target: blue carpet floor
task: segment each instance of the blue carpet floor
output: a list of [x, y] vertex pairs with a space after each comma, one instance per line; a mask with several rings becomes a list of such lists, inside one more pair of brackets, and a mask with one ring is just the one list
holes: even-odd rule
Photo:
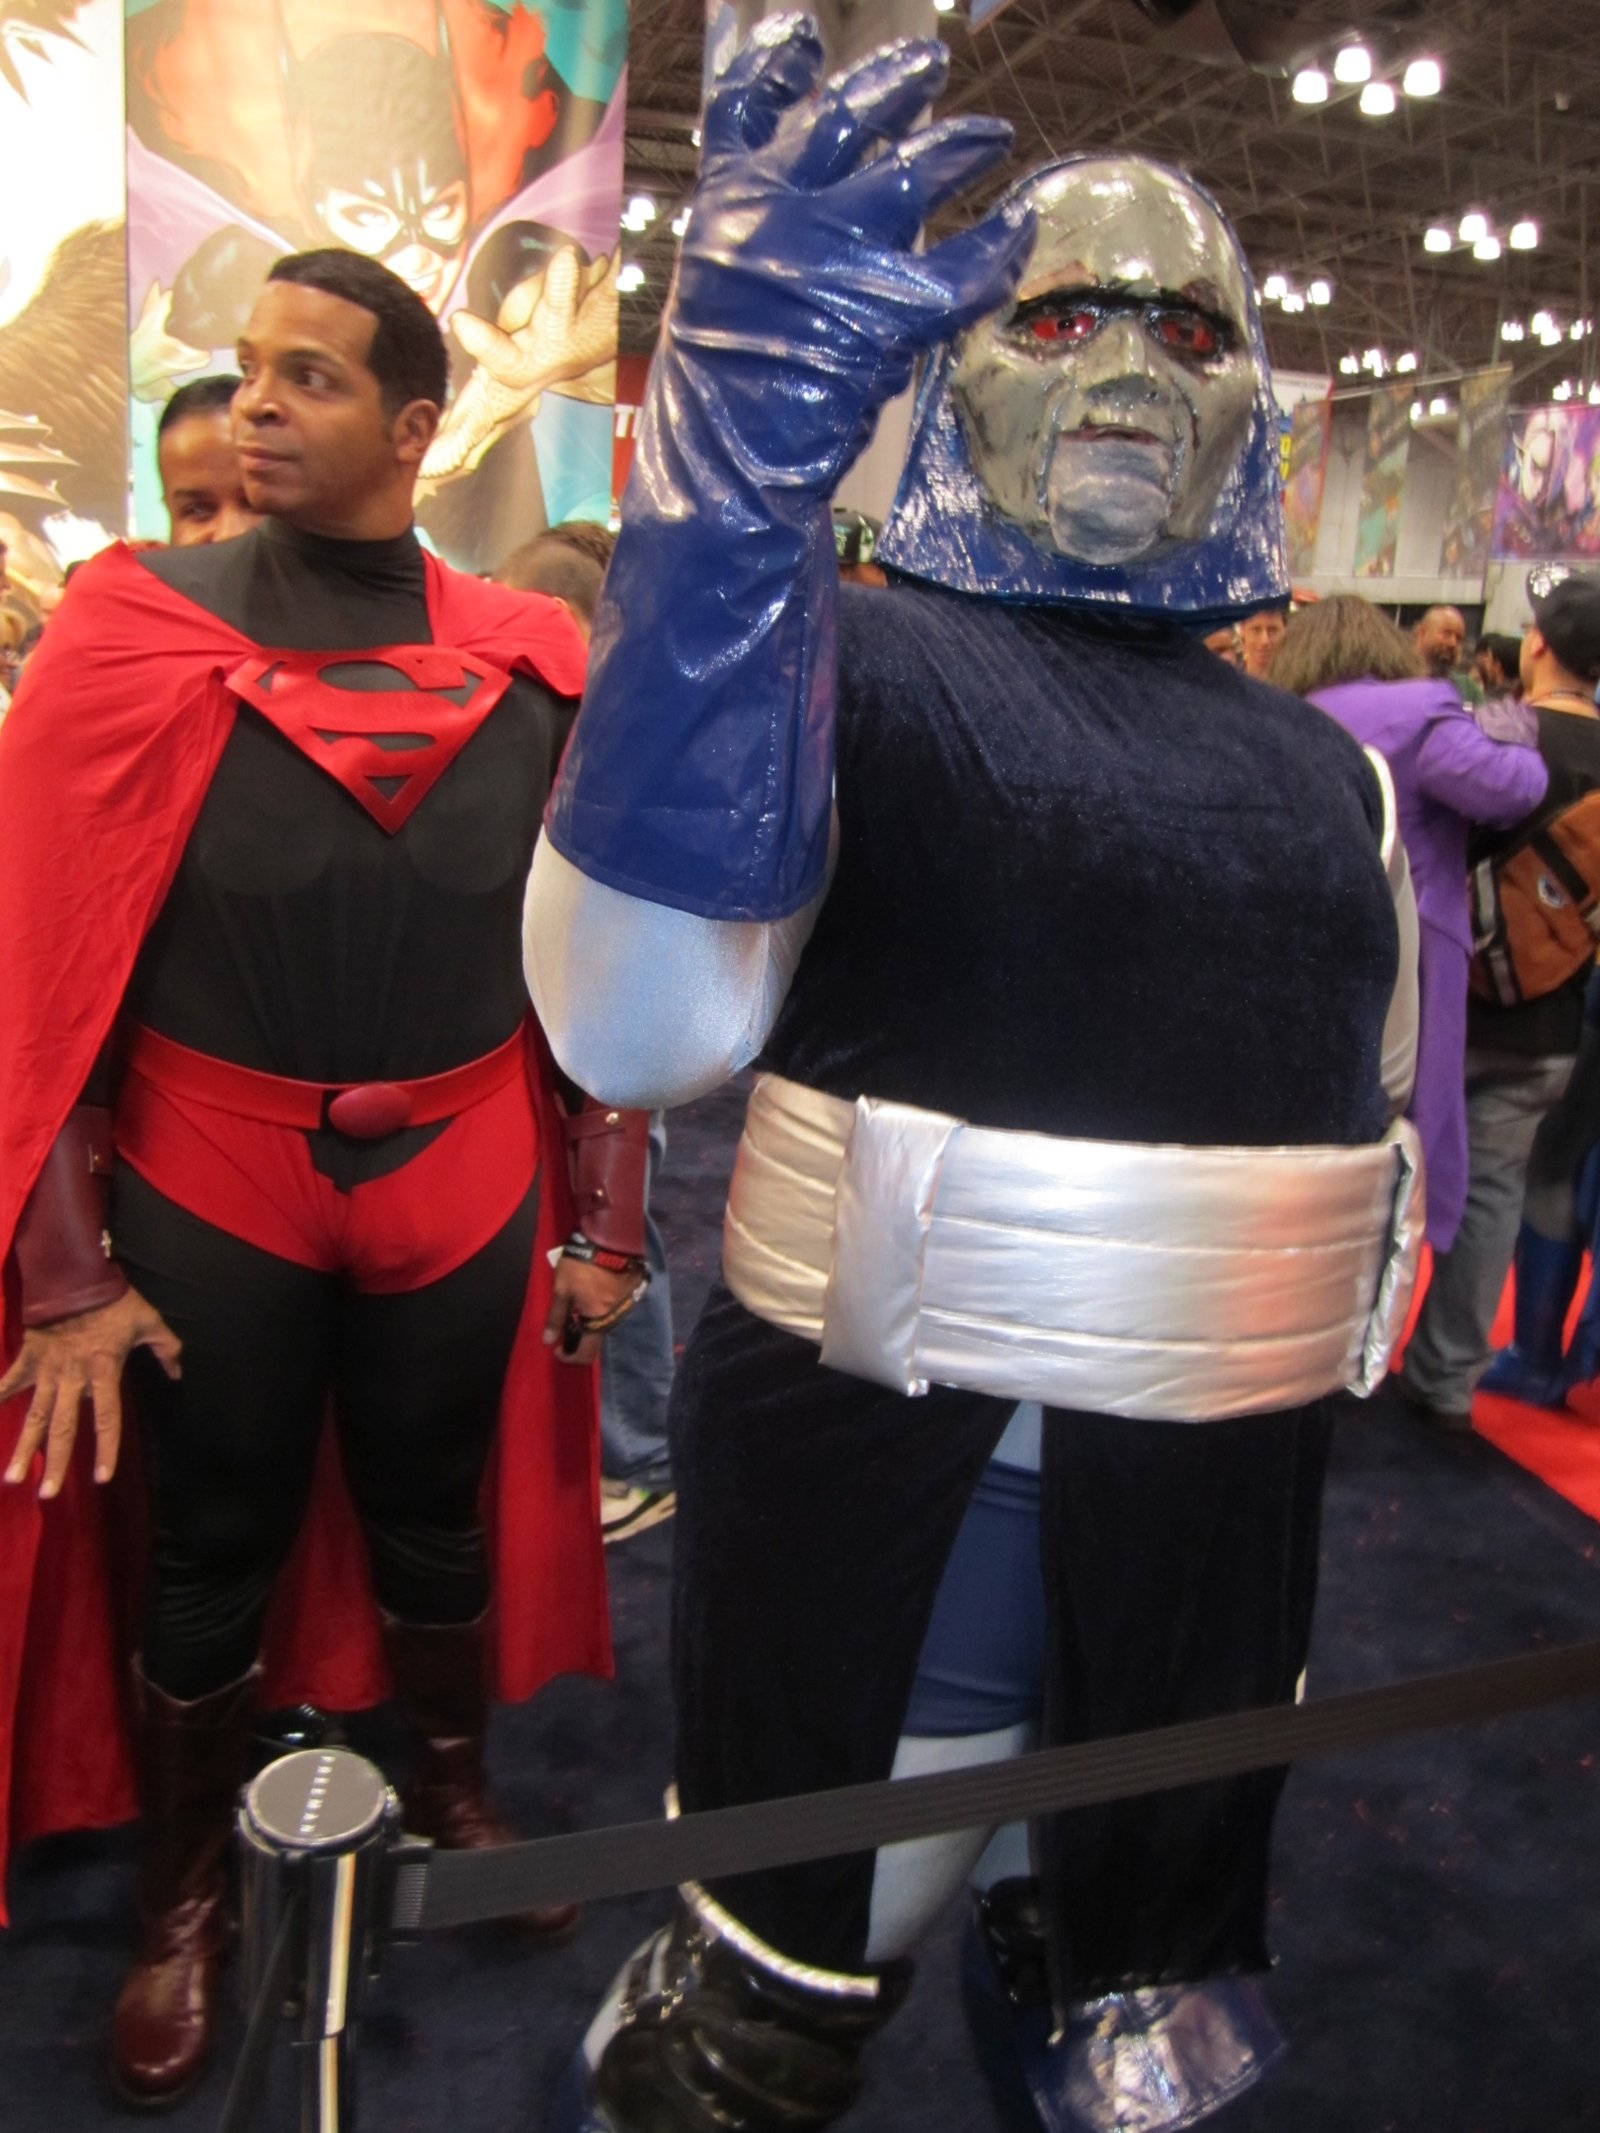
[[[1293, 2050], [1271, 2082], [1215, 2123], [1229, 2133], [1559, 2133], [1600, 2124], [1594, 2041], [1600, 2033], [1600, 1710], [1582, 1702], [1374, 1752], [1308, 1764], [1292, 1777], [1279, 1826], [1271, 1996]], [[1424, 1436], [1381, 1400], [1342, 1428], [1330, 1489], [1311, 1694], [1322, 1694], [1600, 1634], [1595, 1525], [1478, 1440]], [[666, 1911], [663, 1897], [596, 1906], [577, 1940], [560, 1951], [526, 1952], [507, 1929], [462, 1931], [393, 1953], [364, 2031], [362, 2133], [539, 2133], [552, 2086], [618, 1960]], [[100, 2044], [126, 1949], [133, 1866], [128, 1833], [39, 1844], [12, 1870], [13, 1932], [0, 1939], [0, 2133], [92, 2133], [129, 2124], [104, 2089]], [[666, 1625], [671, 1523], [611, 1550], [618, 1670], [615, 1686], [570, 1681], [497, 1720], [493, 1760], [504, 1805], [530, 1835], [653, 1815], [667, 1770]], [[926, 1948], [910, 2005], [878, 2046], [849, 2133], [985, 2133], [993, 2123], [963, 2033], [954, 1990], [955, 1914]], [[669, 1240], [680, 1334], [691, 1323], [715, 1264], [721, 1193], [741, 1103], [727, 1090], [678, 1116], [656, 1202]], [[222, 2062], [170, 2125], [187, 2133], [216, 2125], [237, 2017]], [[379, 1713], [353, 1727], [356, 1743], [398, 1772], [404, 1762], [392, 1724]]]

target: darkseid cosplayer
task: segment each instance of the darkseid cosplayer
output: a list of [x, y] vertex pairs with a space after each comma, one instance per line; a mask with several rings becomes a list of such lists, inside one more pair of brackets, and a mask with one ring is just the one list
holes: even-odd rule
[[[1213, 659], [1202, 633], [1285, 595], [1271, 398], [1248, 269], [1215, 204], [1179, 174], [1133, 159], [1066, 158], [1030, 175], [976, 228], [916, 251], [925, 216], [1005, 151], [992, 121], [912, 126], [944, 78], [939, 45], [892, 46], [822, 87], [816, 35], [793, 16], [763, 25], [710, 97], [704, 160], [595, 637], [590, 686], [529, 883], [528, 977], [558, 1054], [581, 1081], [631, 1105], [688, 1099], [754, 1057], [761, 1067], [730, 1195], [723, 1268], [676, 1385], [675, 1800], [694, 1811], [1122, 1733], [1292, 1697], [1306, 1660], [1331, 1397], [1376, 1383], [1411, 1286], [1422, 1195], [1404, 1105], [1414, 1047], [1413, 909], [1384, 776], [1330, 720]], [[1278, 2046], [1259, 1996], [1269, 1838], [1281, 1771], [1050, 1817], [979, 1901], [967, 1993], [1015, 2123], [1073, 2130], [1191, 2125], [1250, 2084]], [[857, 2094], [859, 2050], [902, 1999], [915, 1932], [968, 1876], [984, 1832], [683, 1888], [673, 1920], [625, 1966], [574, 2067], [562, 2127], [622, 2133], [827, 2126]], [[889, 585], [838, 588], [829, 499], [877, 414], [928, 357], [901, 488], [878, 551]], [[972, 1549], [964, 1523], [998, 1475], [1041, 1543]], [[939, 1647], [951, 1623], [992, 1627], [971, 1665]]]

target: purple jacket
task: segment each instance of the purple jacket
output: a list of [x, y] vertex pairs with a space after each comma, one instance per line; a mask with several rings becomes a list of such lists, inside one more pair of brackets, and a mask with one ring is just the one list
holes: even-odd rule
[[1427, 1165], [1427, 1239], [1437, 1250], [1449, 1247], [1465, 1204], [1467, 1161], [1463, 1076], [1468, 966], [1471, 942], [1466, 866], [1469, 826], [1509, 827], [1538, 806], [1547, 788], [1547, 770], [1536, 749], [1490, 740], [1470, 717], [1448, 681], [1349, 682], [1314, 693], [1312, 700], [1362, 743], [1386, 757], [1395, 787], [1400, 827], [1416, 895], [1420, 924], [1420, 1020], [1416, 1087], [1410, 1112], [1421, 1137]]

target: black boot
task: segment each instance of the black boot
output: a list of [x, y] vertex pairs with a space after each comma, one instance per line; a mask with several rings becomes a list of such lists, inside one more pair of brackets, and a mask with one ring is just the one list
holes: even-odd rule
[[140, 1946], [116, 2004], [110, 2047], [110, 2073], [119, 2097], [137, 2109], [174, 2107], [190, 2092], [206, 2066], [215, 2037], [221, 1970], [232, 1936], [227, 1887], [235, 1800], [241, 1781], [256, 1702], [258, 1669], [206, 1697], [184, 1704], [152, 1685], [135, 1665], [136, 1754], [140, 1797]]
[[594, 2066], [580, 2054], [555, 2117], [555, 2133], [818, 2133], [850, 2109], [860, 2090], [860, 2051], [903, 2002], [912, 1966], [900, 1960], [873, 1974], [843, 1976], [792, 1963], [748, 1934], [700, 1890], [685, 1894], [673, 1922], [634, 1955], [619, 1979], [613, 2025]]
[[[417, 1762], [402, 1799], [405, 1830], [448, 1850], [485, 1850], [516, 1843], [519, 1837], [489, 1798], [484, 1757], [488, 1717], [486, 1615], [461, 1625], [410, 1625], [384, 1614], [382, 1621], [385, 1650], [398, 1699], [418, 1739]], [[576, 1904], [563, 1904], [516, 1914], [514, 1922], [528, 1935], [546, 1941], [564, 1940], [576, 1929], [580, 1914]]]

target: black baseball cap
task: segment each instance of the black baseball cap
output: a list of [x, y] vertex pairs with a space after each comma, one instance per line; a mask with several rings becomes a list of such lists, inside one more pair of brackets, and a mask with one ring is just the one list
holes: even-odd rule
[[1533, 595], [1531, 602], [1535, 622], [1561, 665], [1590, 684], [1600, 682], [1600, 577], [1573, 573], [1544, 591]]

